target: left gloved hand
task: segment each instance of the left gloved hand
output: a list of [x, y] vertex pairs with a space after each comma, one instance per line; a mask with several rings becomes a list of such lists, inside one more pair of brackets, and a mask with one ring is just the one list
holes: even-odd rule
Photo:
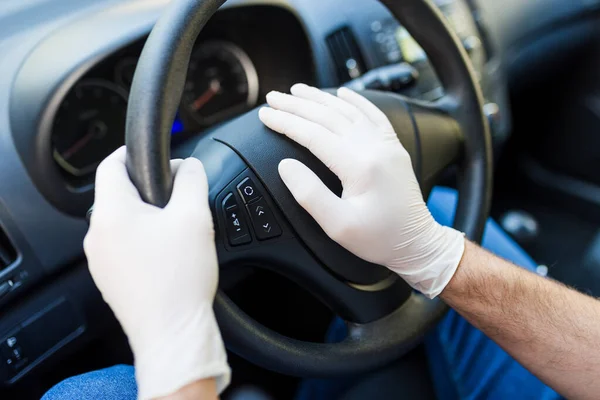
[[123, 147], [104, 160], [97, 170], [95, 202], [90, 229], [84, 241], [84, 246], [93, 279], [127, 334], [134, 356], [140, 399], [156, 398], [172, 394], [187, 385], [202, 379], [216, 378], [219, 393], [228, 385], [230, 378], [225, 349], [213, 312], [213, 303], [218, 281], [218, 265], [215, 246], [212, 216], [209, 208], [207, 179], [201, 162], [194, 158], [173, 161], [171, 165], [175, 175], [172, 195], [167, 207], [161, 209], [143, 202], [129, 178], [125, 164], [126, 151]]

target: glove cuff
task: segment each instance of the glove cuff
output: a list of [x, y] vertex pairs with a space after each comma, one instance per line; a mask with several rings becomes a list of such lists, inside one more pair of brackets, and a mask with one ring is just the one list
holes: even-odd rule
[[443, 226], [439, 226], [440, 230], [440, 237], [439, 241], [440, 245], [439, 251], [433, 253], [435, 256], [430, 259], [431, 271], [436, 273], [436, 276], [425, 280], [414, 286], [418, 290], [426, 296], [431, 299], [435, 298], [441, 294], [453, 277], [456, 272], [464, 254], [465, 248], [465, 237], [463, 233], [451, 228]]
[[411, 244], [413, 250], [411, 258], [395, 259], [393, 265], [387, 267], [394, 271], [416, 290], [431, 299], [436, 298], [443, 291], [454, 275], [464, 254], [465, 242], [464, 234], [451, 228], [440, 225], [434, 221], [429, 228], [421, 233]]
[[218, 394], [222, 393], [230, 383], [231, 372], [227, 362], [226, 352], [211, 304], [207, 304], [195, 312], [186, 325], [164, 330], [167, 334], [160, 334], [148, 348], [137, 349], [133, 343], [138, 391], [138, 398], [144, 400], [166, 396], [176, 392], [185, 386], [200, 380], [212, 378], [216, 379]]

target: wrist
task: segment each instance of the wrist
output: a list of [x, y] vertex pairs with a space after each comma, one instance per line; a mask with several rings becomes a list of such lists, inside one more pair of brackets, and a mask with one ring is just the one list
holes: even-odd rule
[[478, 286], [478, 282], [481, 278], [479, 272], [472, 268], [477, 266], [478, 262], [472, 262], [472, 258], [476, 257], [478, 246], [467, 240], [465, 240], [465, 248], [463, 256], [454, 274], [440, 295], [443, 300], [448, 303], [454, 303], [453, 299], [468, 297], [474, 284]]
[[201, 307], [182, 323], [178, 324], [172, 324], [141, 343], [131, 340], [131, 344], [134, 354], [136, 373], [140, 399], [150, 399], [169, 395], [194, 382], [215, 377], [218, 393], [222, 392], [230, 382], [230, 371], [224, 346], [211, 304], [207, 304]]
[[215, 379], [210, 378], [197, 381], [187, 385], [170, 395], [162, 397], [155, 400], [213, 400], [218, 399], [217, 385]]

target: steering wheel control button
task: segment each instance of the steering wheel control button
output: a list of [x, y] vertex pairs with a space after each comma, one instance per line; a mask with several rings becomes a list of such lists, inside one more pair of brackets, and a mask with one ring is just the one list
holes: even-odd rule
[[237, 188], [240, 195], [245, 203], [248, 204], [257, 199], [261, 197], [260, 192], [255, 184], [251, 178], [245, 178], [242, 182], [237, 185]]
[[274, 238], [280, 236], [282, 233], [281, 229], [274, 217], [272, 212], [264, 199], [260, 199], [247, 206], [249, 212], [251, 217], [253, 228], [258, 239], [263, 240]]
[[228, 240], [231, 246], [236, 246], [250, 243], [252, 239], [249, 233], [246, 220], [244, 216], [243, 211], [238, 205], [235, 196], [230, 192], [223, 201], [222, 206], [224, 210], [226, 229]]
[[225, 198], [223, 201], [223, 209], [226, 210], [227, 210], [234, 207], [238, 207], [238, 205], [235, 196], [234, 197], [233, 193], [229, 193]]

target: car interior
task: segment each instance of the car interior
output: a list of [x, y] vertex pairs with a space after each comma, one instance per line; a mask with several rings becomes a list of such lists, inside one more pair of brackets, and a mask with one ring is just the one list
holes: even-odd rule
[[[422, 340], [448, 309], [440, 300], [427, 301], [382, 267], [358, 259], [331, 241], [293, 199], [276, 173], [278, 160], [292, 156], [306, 163], [338, 194], [342, 191], [338, 179], [306, 151], [266, 129], [256, 115], [270, 90], [286, 92], [298, 81], [321, 88], [349, 87], [361, 92], [385, 112], [411, 157], [424, 197], [437, 185], [458, 188], [459, 198], [455, 226], [477, 242], [490, 216], [540, 265], [537, 271], [594, 296], [600, 296], [600, 22], [600, 0], [353, 0], [239, 0], [219, 1], [157, 0], [5, 0], [0, 3], [0, 399], [35, 399], [67, 377], [119, 364], [134, 363], [125, 334], [91, 279], [82, 246], [93, 201], [95, 170], [104, 158], [127, 142], [129, 174], [145, 202], [164, 207], [170, 194], [169, 158], [196, 157], [203, 161], [208, 175], [220, 268], [220, 290], [214, 305], [232, 368], [232, 383], [222, 397], [234, 400], [250, 390], [267, 399], [294, 399], [306, 381], [352, 381], [342, 398], [395, 398], [436, 399]], [[324, 343], [332, 322], [337, 316], [347, 322], [349, 337], [338, 343]]]

